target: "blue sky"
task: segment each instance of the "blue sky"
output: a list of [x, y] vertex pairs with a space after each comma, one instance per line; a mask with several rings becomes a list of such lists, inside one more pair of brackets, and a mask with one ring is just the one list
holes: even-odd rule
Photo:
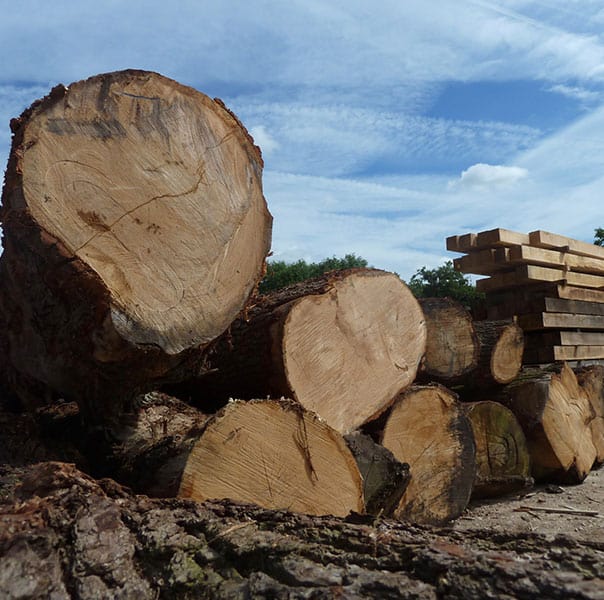
[[434, 267], [455, 256], [445, 251], [446, 236], [500, 227], [526, 232], [541, 228], [592, 242], [594, 228], [604, 224], [604, 0], [485, 1], [479, 0], [172, 0], [76, 0], [0, 2], [0, 56], [0, 159], [5, 166], [10, 146], [9, 120], [60, 81], [65, 84], [99, 73], [126, 68], [151, 69], [224, 100], [240, 117], [264, 152], [264, 193], [274, 217], [273, 251], [276, 258], [314, 260], [354, 252], [378, 267], [397, 271], [406, 279], [422, 266]]

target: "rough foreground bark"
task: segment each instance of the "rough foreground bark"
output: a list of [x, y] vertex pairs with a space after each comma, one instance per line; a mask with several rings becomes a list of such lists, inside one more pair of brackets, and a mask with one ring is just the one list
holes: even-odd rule
[[579, 542], [560, 536], [552, 540], [535, 534], [511, 535], [478, 531], [459, 533], [444, 529], [427, 529], [387, 520], [370, 523], [324, 517], [314, 517], [223, 502], [194, 503], [182, 500], [156, 500], [133, 495], [110, 480], [94, 481], [69, 464], [47, 462], [25, 468], [3, 468], [0, 475], [0, 592], [3, 598], [288, 598], [530, 598], [604, 598], [604, 542]]

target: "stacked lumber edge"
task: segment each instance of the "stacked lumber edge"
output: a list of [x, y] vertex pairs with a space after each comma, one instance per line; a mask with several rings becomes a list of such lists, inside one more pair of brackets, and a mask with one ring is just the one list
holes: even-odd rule
[[[497, 496], [529, 484], [531, 472], [538, 479], [581, 481], [604, 452], [593, 449], [604, 419], [604, 372], [589, 371], [580, 383], [568, 367], [560, 373], [520, 373], [523, 338], [515, 322], [474, 323], [466, 310], [449, 300], [417, 301], [397, 275], [374, 269], [356, 269], [327, 275], [262, 297], [255, 293], [269, 248], [271, 220], [262, 194], [260, 153], [238, 119], [221, 103], [154, 73], [124, 70], [55, 89], [11, 124], [14, 136], [2, 199], [4, 252], [0, 260], [0, 374], [31, 419], [76, 404], [79, 425], [72, 441], [95, 471], [112, 476], [142, 493], [202, 500], [225, 497], [277, 509], [344, 516], [353, 511], [425, 523], [443, 523], [461, 515], [473, 494]], [[455, 247], [479, 252], [510, 248], [500, 240], [481, 247], [472, 236]], [[566, 438], [564, 416], [570, 396], [583, 402]], [[517, 281], [505, 268], [500, 279]], [[83, 152], [89, 165], [76, 160]]]
[[446, 239], [447, 250], [466, 254], [454, 260], [455, 267], [459, 272], [488, 276], [476, 282], [477, 290], [486, 293], [488, 319], [499, 319], [515, 317], [525, 333], [525, 347], [524, 364], [541, 364], [559, 361], [604, 361], [604, 247], [539, 230], [527, 234], [501, 229], [487, 231], [453, 236]]

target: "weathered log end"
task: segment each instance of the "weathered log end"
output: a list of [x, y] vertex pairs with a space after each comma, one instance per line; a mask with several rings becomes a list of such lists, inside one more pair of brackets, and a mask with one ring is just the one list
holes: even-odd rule
[[476, 444], [476, 458], [477, 468], [472, 497], [479, 498], [501, 496], [532, 485], [529, 454], [524, 434], [514, 414], [499, 402], [482, 401], [463, 404], [464, 411], [471, 424]]
[[471, 426], [454, 394], [441, 385], [427, 386], [413, 386], [399, 395], [387, 419], [382, 438], [383, 445], [390, 450], [399, 461], [409, 463], [411, 480], [394, 514], [398, 518], [415, 522], [433, 524], [442, 524], [460, 516], [469, 503], [476, 473], [476, 448]]
[[427, 342], [425, 358], [422, 367], [422, 380], [433, 380], [442, 382], [446, 384], [458, 382], [464, 375], [475, 369], [478, 363], [480, 347], [473, 323], [471, 315], [460, 303], [448, 298], [421, 298], [419, 301], [425, 316], [427, 329]]
[[590, 425], [594, 417], [593, 409], [585, 392], [580, 386], [574, 373], [568, 365], [564, 364], [560, 373], [540, 371], [529, 371], [502, 389], [498, 398], [515, 414], [525, 434], [530, 456], [533, 477], [538, 481], [558, 481], [564, 483], [579, 483], [585, 479], [596, 459], [596, 453]]
[[383, 446], [373, 441], [371, 437], [358, 431], [344, 437], [356, 461], [363, 480], [363, 488], [365, 505], [367, 514], [386, 517], [392, 515], [393, 511], [397, 508], [410, 479], [409, 464], [399, 462], [390, 451]]

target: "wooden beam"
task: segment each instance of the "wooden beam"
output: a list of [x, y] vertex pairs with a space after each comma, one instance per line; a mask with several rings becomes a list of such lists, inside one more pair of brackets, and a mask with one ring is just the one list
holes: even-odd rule
[[526, 265], [519, 265], [513, 272], [509, 272], [498, 273], [487, 279], [478, 280], [476, 286], [478, 291], [483, 292], [488, 292], [501, 289], [509, 288], [532, 283], [564, 283], [574, 286], [591, 288], [604, 289], [604, 276], [570, 272], [557, 269], [525, 264]]
[[579, 255], [604, 259], [604, 247], [584, 242], [563, 236], [544, 231], [538, 230], [529, 233], [530, 245], [543, 248], [563, 250], [570, 253]]
[[553, 328], [567, 328], [604, 330], [604, 316], [600, 316], [558, 313], [534, 313], [536, 314], [522, 315], [518, 317], [518, 324], [526, 331]]
[[526, 349], [523, 360], [525, 364], [536, 364], [560, 361], [583, 360], [604, 359], [604, 345], [598, 346], [556, 346], [530, 349]]
[[604, 259], [597, 258], [572, 254], [563, 251], [551, 250], [530, 246], [522, 245], [510, 247], [508, 253], [503, 260], [512, 264], [531, 264], [548, 267], [562, 268], [576, 272], [589, 273], [599, 275], [604, 274]]
[[590, 302], [544, 297], [538, 294], [534, 297], [526, 296], [520, 296], [516, 298], [511, 294], [507, 302], [488, 307], [487, 310], [488, 318], [496, 320], [509, 318], [513, 316], [541, 312], [550, 312], [580, 314], [604, 316], [604, 303]]
[[481, 232], [477, 234], [471, 233], [455, 236], [451, 236], [447, 238], [446, 243], [447, 250], [462, 253], [467, 253], [491, 248], [502, 247], [508, 247], [513, 245], [530, 244], [529, 235], [500, 228], [490, 230]]

